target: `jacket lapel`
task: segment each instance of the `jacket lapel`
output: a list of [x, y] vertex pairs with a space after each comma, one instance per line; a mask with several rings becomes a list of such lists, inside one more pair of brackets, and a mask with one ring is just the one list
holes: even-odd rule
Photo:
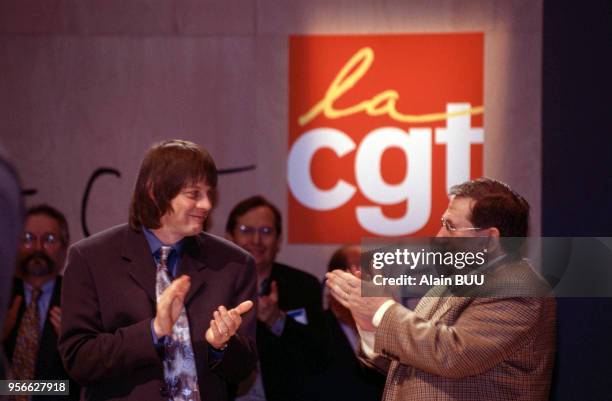
[[[129, 262], [128, 273], [135, 282], [143, 288], [154, 304], [156, 303], [156, 295], [155, 291], [156, 285], [155, 263], [144, 234], [128, 228], [122, 245], [121, 256]], [[206, 254], [202, 251], [203, 247], [201, 243], [203, 240], [198, 236], [186, 238], [181, 257], [177, 270], [177, 277], [181, 275], [186, 274], [191, 277], [191, 286], [185, 300], [185, 305], [189, 304], [190, 300], [206, 286], [205, 277], [201, 272], [206, 266]]]
[[143, 233], [127, 228], [121, 250], [121, 256], [129, 262], [128, 273], [131, 277], [146, 293], [154, 304], [156, 303], [156, 295], [155, 291], [156, 283], [155, 264], [145, 237]]
[[184, 274], [190, 276], [191, 280], [191, 285], [185, 299], [185, 305], [188, 306], [191, 300], [206, 287], [205, 275], [203, 271], [206, 267], [206, 262], [207, 256], [204, 251], [204, 239], [200, 236], [194, 236], [186, 239], [178, 268], [177, 269], [177, 277]]

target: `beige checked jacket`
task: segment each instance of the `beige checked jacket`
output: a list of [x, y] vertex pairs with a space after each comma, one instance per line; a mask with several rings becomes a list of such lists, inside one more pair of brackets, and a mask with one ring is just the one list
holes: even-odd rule
[[[547, 400], [548, 396], [555, 349], [555, 317], [556, 303], [553, 297], [443, 297], [429, 296], [421, 299], [414, 312], [398, 304], [393, 305], [385, 313], [375, 334], [374, 351], [380, 355], [368, 363], [388, 373], [383, 397], [383, 401], [426, 401], [431, 400], [484, 401], [509, 400], [514, 401]], [[534, 273], [526, 262], [520, 261], [509, 265], [501, 266], [506, 274], [506, 279], [516, 283], [534, 282]]]

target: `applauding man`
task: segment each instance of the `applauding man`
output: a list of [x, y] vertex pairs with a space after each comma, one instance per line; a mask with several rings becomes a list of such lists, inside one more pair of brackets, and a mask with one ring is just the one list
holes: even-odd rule
[[[46, 204], [41, 204], [28, 209], [18, 254], [17, 276], [13, 282], [13, 291], [11, 305], [3, 327], [2, 341], [7, 358], [10, 364], [9, 378], [16, 380], [67, 380], [68, 376], [61, 361], [57, 346], [57, 342], [61, 324], [60, 296], [62, 285], [61, 271], [63, 267], [69, 242], [69, 230], [65, 216], [58, 210]], [[79, 389], [75, 382], [70, 382], [70, 396], [45, 396], [45, 401], [66, 400], [79, 400]]]
[[505, 184], [491, 179], [481, 178], [451, 187], [449, 204], [442, 217], [442, 225], [437, 236], [447, 241], [468, 239], [487, 245], [489, 261], [478, 270], [488, 278], [481, 290], [455, 296], [452, 289], [442, 285], [434, 287], [422, 298], [413, 311], [387, 298], [362, 296], [362, 281], [356, 277], [339, 269], [329, 273], [327, 284], [336, 300], [351, 311], [360, 333], [363, 355], [372, 364], [388, 373], [382, 401], [431, 401], [547, 400], [555, 352], [555, 300], [550, 295], [548, 286], [521, 255], [521, 245], [528, 232], [529, 205], [526, 200]]
[[296, 268], [279, 263], [275, 260], [282, 242], [282, 216], [277, 207], [262, 196], [252, 196], [238, 203], [231, 211], [226, 226], [226, 236], [251, 254], [255, 259], [258, 287], [257, 324], [257, 345], [259, 360], [258, 371], [242, 383], [238, 391], [237, 401], [312, 401], [304, 394], [309, 384], [306, 378], [322, 369], [327, 357], [324, 347], [325, 329], [321, 304], [321, 293], [319, 281], [310, 274]]
[[246, 252], [225, 240], [203, 232], [203, 225], [211, 208], [211, 196], [217, 184], [216, 167], [210, 155], [202, 148], [191, 142], [173, 140], [156, 145], [148, 151], [141, 166], [132, 200], [129, 223], [112, 228], [75, 244], [69, 251], [62, 301], [64, 307], [61, 336], [59, 341], [62, 357], [70, 375], [86, 387], [86, 399], [105, 400], [191, 401], [226, 400], [228, 383], [237, 383], [251, 372], [255, 364], [255, 314], [251, 311], [255, 297], [255, 270], [253, 258]]

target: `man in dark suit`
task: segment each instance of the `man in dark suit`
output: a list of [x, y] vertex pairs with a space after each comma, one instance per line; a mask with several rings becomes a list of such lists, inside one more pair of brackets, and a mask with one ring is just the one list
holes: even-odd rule
[[227, 400], [227, 384], [237, 383], [251, 372], [255, 364], [255, 313], [248, 313], [255, 300], [255, 267], [251, 256], [226, 240], [201, 232], [211, 206], [211, 197], [217, 183], [217, 168], [207, 151], [191, 142], [172, 140], [154, 146], [147, 153], [141, 166], [131, 204], [129, 224], [114, 227], [77, 243], [69, 251], [62, 301], [64, 309], [59, 349], [69, 374], [85, 386], [86, 400], [209, 401]]
[[[382, 397], [385, 380], [385, 376], [375, 369], [366, 366], [359, 361], [357, 354], [359, 347], [359, 336], [355, 322], [350, 311], [333, 298], [328, 291], [326, 297], [329, 307], [324, 313], [324, 317], [327, 328], [327, 352], [329, 357], [324, 369], [313, 376], [309, 382], [307, 393], [307, 399], [311, 401], [335, 401], [340, 400], [363, 401], [379, 401]], [[360, 270], [361, 251], [359, 246], [353, 245], [349, 245], [339, 248], [332, 256], [328, 265], [328, 271], [339, 269], [355, 274]]]
[[[69, 234], [67, 222], [63, 214], [53, 207], [43, 204], [31, 208], [27, 211], [24, 231], [19, 249], [18, 276], [14, 281], [11, 305], [3, 329], [3, 342], [7, 358], [10, 364], [9, 377], [17, 380], [36, 379], [68, 380], [68, 375], [63, 366], [57, 347], [57, 342], [61, 320], [60, 298], [62, 279], [59, 273], [64, 264], [66, 251], [69, 243]], [[72, 381], [69, 386], [70, 396], [39, 396], [32, 399], [59, 400], [79, 400], [79, 387]]]
[[[18, 244], [18, 239], [22, 229], [24, 214], [24, 208], [20, 182], [17, 174], [15, 170], [9, 162], [1, 143], [0, 146], [0, 219], [3, 223], [0, 227], [0, 322], [4, 322], [9, 302], [11, 278], [14, 273]], [[3, 358], [0, 356], [0, 379], [5, 379], [5, 368]], [[0, 341], [0, 355], [2, 354], [2, 347]]]
[[226, 236], [250, 253], [255, 259], [257, 271], [257, 281], [259, 289], [257, 315], [257, 344], [259, 359], [259, 372], [253, 375], [240, 386], [237, 401], [290, 401], [305, 400], [304, 389], [304, 377], [314, 373], [322, 367], [327, 356], [324, 349], [325, 328], [322, 313], [320, 283], [314, 276], [292, 267], [275, 262], [281, 243], [282, 223], [281, 214], [273, 204], [261, 196], [253, 196], [238, 203], [230, 213], [226, 226]]

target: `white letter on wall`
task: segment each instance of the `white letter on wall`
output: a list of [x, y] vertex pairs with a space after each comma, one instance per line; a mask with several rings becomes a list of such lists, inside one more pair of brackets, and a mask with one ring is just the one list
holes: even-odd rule
[[[407, 203], [406, 214], [400, 218], [388, 218], [382, 212], [382, 208], [378, 206], [361, 206], [356, 209], [357, 220], [363, 228], [375, 234], [390, 236], [405, 235], [415, 232], [424, 226], [429, 219], [431, 208], [431, 159], [431, 128], [411, 128], [408, 133], [398, 128], [384, 127], [375, 130], [368, 134], [360, 144], [356, 157], [356, 177], [359, 188], [366, 197], [373, 202], [384, 205], [396, 204], [403, 201]], [[384, 182], [381, 170], [381, 160], [385, 150], [392, 147], [400, 148], [406, 154], [408, 170], [404, 179], [400, 184], [391, 185]]]
[[[482, 128], [470, 128], [471, 116], [470, 114], [461, 115], [447, 118], [447, 128], [436, 128], [436, 144], [446, 144], [446, 190], [448, 194], [452, 186], [462, 183], [470, 179], [470, 171], [471, 153], [470, 148], [471, 144], [482, 144], [484, 140], [484, 132]], [[457, 112], [470, 109], [470, 103], [449, 103], [447, 106], [447, 113]]]
[[304, 133], [293, 145], [288, 156], [288, 184], [294, 196], [304, 205], [312, 209], [322, 211], [338, 208], [351, 199], [357, 189], [345, 181], [340, 179], [332, 189], [322, 190], [316, 187], [310, 174], [310, 167], [313, 156], [320, 148], [331, 148], [340, 158], [355, 149], [355, 144], [350, 137], [341, 131], [330, 128], [317, 128]]

